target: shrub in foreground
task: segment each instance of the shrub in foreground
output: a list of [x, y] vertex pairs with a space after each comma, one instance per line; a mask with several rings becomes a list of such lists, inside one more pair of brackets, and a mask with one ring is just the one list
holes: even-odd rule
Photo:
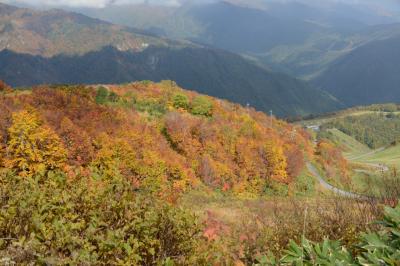
[[400, 265], [400, 204], [395, 208], [386, 207], [384, 220], [379, 223], [382, 227], [380, 231], [363, 233], [360, 237], [360, 243], [351, 250], [343, 246], [337, 241], [324, 240], [322, 243], [315, 243], [303, 238], [300, 245], [297, 244], [293, 241], [291, 241], [288, 248], [285, 252], [285, 256], [279, 262], [272, 256], [260, 256], [258, 265], [350, 265], [392, 265], [390, 266]]
[[194, 216], [180, 209], [161, 202], [149, 196], [134, 192], [130, 183], [119, 177], [109, 180], [97, 180], [90, 178], [79, 178], [69, 181], [64, 175], [49, 172], [46, 177], [22, 177], [9, 173], [0, 175], [0, 257], [6, 262], [19, 264], [26, 263], [53, 265], [113, 265], [117, 264], [134, 265], [150, 265], [171, 261], [179, 263], [190, 261], [201, 238], [201, 229]]

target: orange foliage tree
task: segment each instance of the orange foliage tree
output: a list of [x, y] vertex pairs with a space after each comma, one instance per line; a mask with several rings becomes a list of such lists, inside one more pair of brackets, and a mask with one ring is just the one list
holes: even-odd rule
[[351, 180], [349, 177], [349, 170], [347, 160], [343, 156], [341, 150], [332, 143], [327, 140], [322, 140], [318, 142], [316, 153], [318, 160], [324, 168], [328, 176], [328, 178], [335, 179], [335, 178], [340, 180], [343, 185], [350, 186]]

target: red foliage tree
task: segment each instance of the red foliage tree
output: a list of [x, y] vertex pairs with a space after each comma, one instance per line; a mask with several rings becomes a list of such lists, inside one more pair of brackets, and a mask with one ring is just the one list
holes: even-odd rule
[[300, 174], [303, 169], [305, 164], [304, 159], [304, 155], [300, 149], [299, 147], [292, 145], [289, 149], [285, 150], [285, 155], [287, 159], [287, 172], [292, 181], [294, 179]]
[[3, 80], [0, 80], [0, 93], [3, 92], [7, 93], [12, 91], [12, 88], [6, 84]]
[[83, 165], [88, 165], [92, 161], [94, 154], [94, 149], [91, 139], [86, 132], [74, 124], [71, 120], [67, 118], [63, 118], [60, 125], [60, 129], [58, 133], [63, 141], [65, 146], [68, 150], [68, 158], [69, 164], [82, 166]]

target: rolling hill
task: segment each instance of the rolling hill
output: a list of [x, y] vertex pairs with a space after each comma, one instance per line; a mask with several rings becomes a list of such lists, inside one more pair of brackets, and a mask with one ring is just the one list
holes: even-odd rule
[[134, 51], [139, 51], [151, 44], [156, 45], [166, 44], [162, 39], [144, 35], [132, 29], [111, 24], [97, 19], [93, 19], [77, 13], [54, 9], [46, 11], [40, 11], [24, 8], [18, 8], [0, 3], [0, 50], [11, 49], [16, 52], [25, 53], [50, 57], [59, 54], [83, 54], [91, 51], [100, 49], [105, 46], [112, 45], [123, 51], [133, 50]]
[[243, 104], [249, 104], [259, 110], [266, 111], [273, 110], [279, 116], [327, 112], [342, 106], [337, 100], [321, 90], [316, 90], [304, 82], [279, 73], [274, 73], [257, 66], [238, 55], [218, 49], [209, 48], [183, 41], [173, 41], [148, 35], [138, 30], [112, 24], [78, 14], [59, 10], [35, 11], [0, 4], [0, 78], [14, 86], [25, 86], [43, 83], [120, 83], [146, 79], [156, 81], [164, 79], [172, 79], [190, 89]]

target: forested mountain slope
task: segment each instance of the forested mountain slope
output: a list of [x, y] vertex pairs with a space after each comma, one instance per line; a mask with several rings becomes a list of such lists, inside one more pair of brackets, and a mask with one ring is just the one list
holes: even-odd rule
[[341, 106], [339, 102], [327, 93], [314, 89], [307, 84], [301, 81], [282, 74], [269, 73], [249, 63], [238, 56], [226, 52], [192, 48], [176, 49], [152, 47], [140, 53], [122, 52], [110, 47], [95, 52], [88, 53], [82, 56], [58, 56], [50, 58], [38, 57], [6, 51], [0, 52], [0, 75], [9, 83], [15, 86], [21, 86], [46, 83], [122, 83], [134, 80], [153, 80], [157, 81], [173, 78], [181, 85], [206, 94], [231, 100], [246, 105], [247, 103], [259, 110], [266, 111], [272, 110], [279, 116], [327, 112], [337, 109]]

